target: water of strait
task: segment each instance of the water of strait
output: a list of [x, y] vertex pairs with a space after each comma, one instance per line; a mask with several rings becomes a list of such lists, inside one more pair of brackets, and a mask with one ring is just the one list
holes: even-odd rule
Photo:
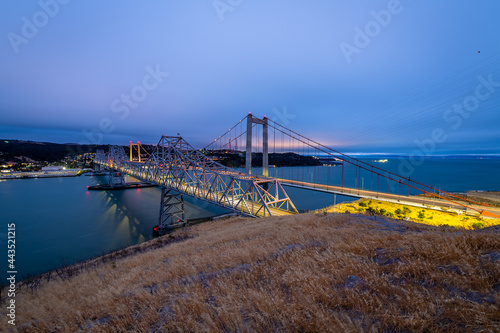
[[[0, 180], [0, 247], [5, 253], [0, 259], [0, 275], [5, 283], [7, 267], [7, 225], [14, 222], [16, 226], [16, 267], [19, 277], [36, 274], [115, 250], [143, 242], [152, 238], [152, 227], [158, 223], [160, 199], [160, 190], [156, 188], [133, 189], [116, 191], [87, 191], [86, 186], [106, 182], [108, 177], [80, 177], [33, 179]], [[437, 158], [427, 159], [415, 167], [397, 158], [385, 157], [389, 160], [385, 163], [375, 162], [381, 158], [370, 157], [363, 160], [383, 169], [397, 173], [403, 170], [413, 179], [453, 192], [464, 192], [468, 190], [500, 190], [500, 159], [479, 159]], [[270, 168], [270, 176], [310, 181], [333, 185], [341, 185], [342, 166], [324, 166], [320, 167], [292, 167]], [[302, 211], [321, 208], [336, 203], [350, 201], [355, 199], [342, 196], [287, 187], [287, 192], [298, 209]], [[387, 190], [388, 183], [365, 172], [358, 173], [355, 168], [345, 165], [344, 170], [344, 186], [357, 186], [364, 189], [375, 189], [377, 183], [382, 191], [384, 185]], [[188, 220], [223, 214], [226, 210], [186, 196], [186, 212]], [[261, 171], [257, 168], [253, 168], [254, 174]]]

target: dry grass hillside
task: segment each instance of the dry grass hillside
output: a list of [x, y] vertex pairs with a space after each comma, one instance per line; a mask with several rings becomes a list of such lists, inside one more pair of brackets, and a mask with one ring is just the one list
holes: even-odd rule
[[350, 214], [304, 214], [295, 216], [260, 219], [237, 218], [197, 225], [105, 257], [61, 270], [24, 284], [16, 296], [17, 314], [15, 328], [7, 325], [5, 295], [2, 291], [0, 331], [16, 330], [20, 332], [77, 332], [81, 331], [126, 332], [168, 332], [172, 331], [205, 332], [494, 332], [500, 332], [500, 232], [498, 227], [470, 230], [431, 226], [381, 217]]

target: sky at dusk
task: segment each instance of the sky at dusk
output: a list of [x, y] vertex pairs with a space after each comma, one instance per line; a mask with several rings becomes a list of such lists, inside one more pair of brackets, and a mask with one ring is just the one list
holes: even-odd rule
[[56, 142], [127, 144], [130, 140], [156, 144], [162, 135], [180, 134], [197, 148], [204, 147], [250, 112], [261, 119], [264, 115], [297, 132], [344, 152], [368, 152], [409, 153], [419, 148], [430, 154], [453, 153], [500, 154], [500, 2], [496, 0], [472, 1], [397, 0], [357, 1], [319, 0], [312, 1], [274, 0], [95, 1], [57, 0], [26, 1], [4, 0], [0, 18], [0, 138]]

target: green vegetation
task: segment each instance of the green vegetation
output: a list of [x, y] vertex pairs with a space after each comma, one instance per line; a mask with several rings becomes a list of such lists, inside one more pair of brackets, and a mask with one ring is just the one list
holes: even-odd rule
[[475, 229], [481, 229], [485, 227], [485, 223], [481, 222], [476, 222], [472, 224], [472, 227]]
[[[375, 214], [383, 216], [433, 225], [438, 226], [444, 225], [469, 229], [477, 229], [489, 226], [500, 224], [500, 219], [483, 219], [479, 216], [475, 217], [460, 215], [456, 212], [449, 209], [445, 208], [440, 211], [429, 209], [412, 209], [407, 206], [399, 204], [375, 200], [366, 200], [362, 199], [346, 205], [342, 204], [335, 205], [335, 212]], [[321, 211], [334, 212], [333, 206], [324, 209]]]

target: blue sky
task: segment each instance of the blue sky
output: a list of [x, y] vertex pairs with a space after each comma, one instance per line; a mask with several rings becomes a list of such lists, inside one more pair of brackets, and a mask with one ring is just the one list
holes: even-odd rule
[[57, 0], [23, 1], [5, 0], [0, 15], [0, 138], [61, 142], [82, 142], [125, 144], [131, 140], [155, 144], [162, 134], [174, 135], [179, 133], [195, 146], [202, 147], [224, 132], [251, 111], [256, 116], [267, 116], [306, 136], [346, 152], [378, 152], [407, 153], [420, 149], [431, 153], [500, 153], [500, 20], [500, 2], [492, 0], [478, 2], [468, 1], [392, 0], [388, 1], [276, 0], [135, 1]]

